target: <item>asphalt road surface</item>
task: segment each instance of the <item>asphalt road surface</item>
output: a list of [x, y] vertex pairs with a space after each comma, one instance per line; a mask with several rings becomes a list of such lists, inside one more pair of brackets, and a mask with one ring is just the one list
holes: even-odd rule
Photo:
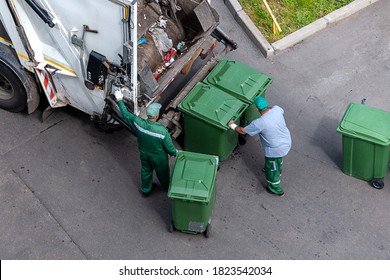
[[346, 175], [341, 170], [342, 153], [341, 138], [336, 129], [349, 103], [366, 99], [366, 105], [390, 111], [390, 1], [380, 1], [372, 5], [271, 59], [266, 59], [242, 31], [221, 0], [215, 0], [211, 3], [221, 15], [221, 28], [241, 45], [229, 57], [249, 65], [272, 77], [274, 81], [265, 93], [271, 103], [284, 107], [286, 120], [293, 137], [293, 147], [285, 161], [282, 182], [286, 195], [280, 198], [268, 194], [261, 185], [266, 181], [262, 172], [263, 158], [258, 137], [248, 138], [247, 144], [236, 149], [230, 158], [221, 164], [216, 180], [217, 196], [212, 218], [212, 230], [210, 238], [175, 231], [169, 234], [166, 227], [171, 218], [171, 202], [160, 189], [144, 200], [137, 191], [140, 181], [140, 164], [135, 137], [125, 130], [109, 134], [100, 132], [93, 127], [87, 116], [71, 108], [59, 109], [46, 122], [41, 122], [42, 108], [31, 115], [9, 113], [0, 109], [0, 259], [7, 259], [390, 259], [390, 230], [389, 217], [390, 186], [389, 173], [385, 179], [385, 187], [381, 190], [373, 189], [368, 183]]

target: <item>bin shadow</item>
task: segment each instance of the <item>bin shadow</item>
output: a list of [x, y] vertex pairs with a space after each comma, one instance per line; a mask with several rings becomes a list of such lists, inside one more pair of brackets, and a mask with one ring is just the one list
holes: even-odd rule
[[340, 169], [342, 168], [342, 137], [336, 130], [339, 124], [339, 120], [335, 118], [328, 116], [323, 116], [317, 128], [314, 132], [311, 138], [310, 143], [317, 147], [321, 149], [336, 166]]
[[164, 225], [164, 228], [168, 231], [169, 224], [171, 223], [172, 217], [172, 209], [171, 202], [166, 192], [162, 191], [159, 187], [157, 189], [153, 191], [150, 198], [147, 198], [150, 208], [159, 216], [161, 220]]
[[[163, 190], [154, 170], [153, 175], [153, 181], [158, 186], [152, 192], [150, 197], [145, 199], [148, 200], [151, 210], [155, 212], [160, 218], [164, 225], [167, 230], [172, 220], [172, 204], [171, 200], [168, 196], [168, 192]], [[171, 176], [174, 168], [175, 158], [170, 158], [169, 164], [170, 168], [170, 172]]]
[[253, 174], [256, 179], [257, 184], [256, 186], [257, 192], [262, 192], [266, 186], [266, 182], [265, 173], [261, 171], [265, 164], [263, 151], [261, 146], [260, 141], [258, 136], [251, 137], [246, 135], [246, 143], [242, 145], [238, 145], [233, 152], [232, 157], [241, 157], [246, 170]]

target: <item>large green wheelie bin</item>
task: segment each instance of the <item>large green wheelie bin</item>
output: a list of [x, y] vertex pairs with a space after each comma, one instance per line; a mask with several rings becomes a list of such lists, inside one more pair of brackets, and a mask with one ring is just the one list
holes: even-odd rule
[[173, 232], [173, 228], [188, 233], [203, 233], [209, 238], [210, 232], [211, 217], [215, 201], [216, 195], [215, 183], [218, 165], [218, 156], [183, 151], [178, 153], [173, 170], [168, 195], [172, 203], [172, 220], [169, 226], [169, 231]]
[[229, 128], [228, 123], [232, 119], [238, 123], [242, 114], [248, 106], [248, 105], [227, 93], [213, 86], [200, 83], [198, 83], [189, 93], [177, 107], [183, 113], [184, 131], [184, 150], [194, 152], [215, 155], [219, 157], [220, 161], [227, 159], [237, 145], [238, 141], [238, 133]]
[[203, 83], [210, 84], [228, 93], [249, 105], [249, 106], [244, 112], [241, 118], [240, 126], [245, 126], [255, 119], [261, 117], [253, 101], [256, 96], [260, 96], [265, 97], [265, 91], [272, 82], [271, 78], [255, 69], [247, 65], [227, 58], [223, 58], [206, 77], [203, 81]]
[[337, 129], [342, 136], [343, 170], [344, 173], [362, 180], [369, 181], [373, 187], [380, 189], [384, 187], [383, 179], [387, 173], [390, 154], [390, 113], [382, 110], [357, 103], [351, 103], [348, 107]]

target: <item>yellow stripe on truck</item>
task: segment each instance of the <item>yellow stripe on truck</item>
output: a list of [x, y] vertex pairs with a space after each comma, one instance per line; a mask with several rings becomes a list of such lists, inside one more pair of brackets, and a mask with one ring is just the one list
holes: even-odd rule
[[51, 64], [52, 64], [62, 69], [63, 70], [64, 70], [73, 74], [74, 75], [76, 75], [76, 72], [68, 68], [67, 67], [60, 64], [50, 59], [46, 58], [44, 59]]
[[2, 41], [9, 45], [12, 45], [12, 42], [2, 37], [0, 37], [0, 41]]
[[19, 53], [17, 53], [18, 56], [26, 60], [27, 61], [29, 61], [29, 58], [23, 54]]
[[[76, 76], [76, 72], [70, 69], [65, 66], [58, 63], [50, 59], [46, 58], [44, 59], [51, 64], [52, 64], [63, 70], [64, 70]], [[8, 45], [11, 45], [12, 47], [12, 42], [2, 37], [0, 37], [0, 41], [2, 41]], [[29, 61], [29, 58], [25, 55], [21, 53], [17, 53], [17, 55], [27, 61]]]

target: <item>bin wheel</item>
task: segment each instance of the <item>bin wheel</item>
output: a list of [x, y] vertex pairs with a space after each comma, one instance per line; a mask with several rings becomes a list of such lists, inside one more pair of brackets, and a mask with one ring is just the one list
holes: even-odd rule
[[379, 179], [375, 179], [371, 181], [371, 186], [375, 188], [376, 189], [382, 189], [384, 187], [384, 183], [383, 180]]
[[204, 232], [205, 237], [208, 238], [210, 237], [211, 228], [211, 224], [207, 224], [209, 225], [207, 226], [205, 231]]
[[245, 135], [243, 135], [239, 134], [238, 137], [238, 143], [241, 145], [245, 145], [247, 143], [247, 139]]
[[171, 221], [168, 226], [168, 230], [171, 234], [172, 233], [174, 228], [173, 221]]

